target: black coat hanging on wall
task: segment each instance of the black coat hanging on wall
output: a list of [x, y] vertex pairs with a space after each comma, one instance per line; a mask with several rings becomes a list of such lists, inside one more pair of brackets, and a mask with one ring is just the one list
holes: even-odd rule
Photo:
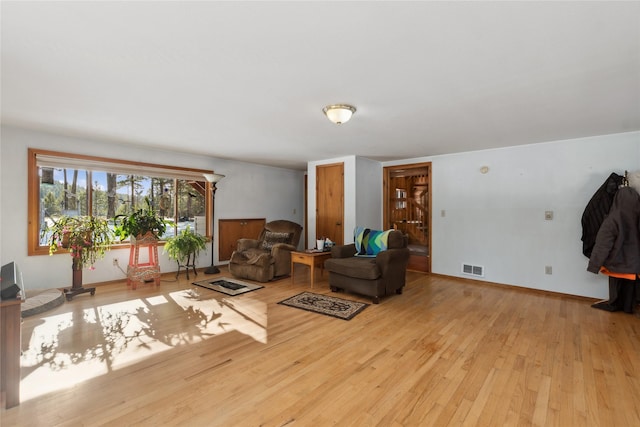
[[623, 176], [612, 173], [594, 194], [588, 203], [582, 216], [582, 230], [583, 253], [586, 257], [590, 257], [595, 243], [597, 234], [600, 227], [610, 209], [617, 191], [623, 180]]

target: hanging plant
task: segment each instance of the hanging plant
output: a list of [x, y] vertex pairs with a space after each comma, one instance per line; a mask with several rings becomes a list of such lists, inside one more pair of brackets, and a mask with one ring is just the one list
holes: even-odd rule
[[106, 252], [114, 241], [113, 232], [109, 226], [107, 220], [90, 216], [69, 216], [63, 215], [43, 230], [42, 235], [47, 237], [47, 243], [49, 247], [49, 254], [52, 255], [61, 248], [68, 249], [73, 261], [73, 270], [81, 270], [88, 267], [92, 270], [96, 261], [103, 258]]

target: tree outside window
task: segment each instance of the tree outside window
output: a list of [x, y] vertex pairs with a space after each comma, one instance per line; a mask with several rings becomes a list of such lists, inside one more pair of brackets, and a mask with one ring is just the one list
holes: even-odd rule
[[[29, 238], [38, 242], [36, 247], [46, 247], [47, 237], [40, 232], [62, 215], [75, 216], [91, 216], [107, 219], [113, 228], [113, 217], [122, 214], [128, 214], [145, 206], [145, 199], [149, 199], [152, 205], [161, 216], [173, 222], [175, 226], [167, 229], [161, 240], [170, 237], [189, 227], [202, 235], [207, 235], [207, 199], [208, 183], [203, 179], [181, 179], [171, 176], [171, 169], [167, 167], [168, 176], [139, 174], [144, 168], [131, 165], [131, 174], [94, 168], [84, 169], [69, 167], [52, 167], [47, 165], [41, 166], [36, 161], [34, 169], [37, 177], [37, 185], [30, 184], [30, 191], [36, 191], [38, 203], [37, 211], [38, 229], [29, 229]], [[202, 175], [197, 171], [187, 173], [197, 177]], [[125, 169], [115, 161], [116, 169]], [[69, 154], [70, 163], [73, 163], [73, 155]], [[106, 164], [108, 159], [100, 159]], [[34, 214], [30, 208], [30, 217]], [[162, 168], [158, 164], [153, 167]]]

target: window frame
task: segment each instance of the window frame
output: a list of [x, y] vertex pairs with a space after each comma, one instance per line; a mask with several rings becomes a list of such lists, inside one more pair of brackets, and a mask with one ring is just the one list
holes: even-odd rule
[[[28, 148], [28, 193], [27, 197], [28, 203], [28, 228], [27, 232], [28, 246], [28, 255], [49, 255], [49, 247], [40, 245], [40, 177], [38, 173], [38, 156], [46, 156], [59, 159], [62, 163], [66, 159], [85, 162], [103, 164], [105, 168], [111, 165], [117, 170], [110, 171], [106, 168], [103, 172], [114, 172], [120, 174], [126, 174], [128, 169], [133, 174], [140, 174], [140, 169], [168, 174], [167, 178], [186, 179], [189, 175], [193, 177], [202, 176], [202, 180], [205, 184], [205, 207], [206, 237], [210, 242], [212, 234], [211, 214], [212, 200], [212, 184], [205, 179], [203, 174], [211, 174], [212, 170], [206, 170], [149, 163], [87, 155], [75, 154], [56, 151]], [[123, 242], [112, 245], [112, 248], [125, 248], [130, 246], [130, 242]], [[92, 207], [93, 191], [88, 191], [88, 205]], [[70, 164], [68, 168], [77, 168], [77, 165]], [[184, 178], [176, 178], [177, 175], [184, 176]]]

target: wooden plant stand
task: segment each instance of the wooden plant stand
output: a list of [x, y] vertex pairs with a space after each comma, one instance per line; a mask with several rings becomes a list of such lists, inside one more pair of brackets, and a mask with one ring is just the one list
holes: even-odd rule
[[77, 258], [74, 258], [72, 268], [72, 287], [63, 289], [64, 294], [67, 301], [71, 301], [74, 296], [80, 294], [89, 292], [92, 296], [95, 295], [95, 287], [91, 287], [87, 288], [83, 287], [82, 280], [82, 270], [81, 266], [77, 265], [79, 261]]
[[[131, 236], [131, 242], [129, 262], [127, 270], [127, 285], [132, 287], [135, 291], [138, 283], [144, 284], [146, 282], [153, 281], [156, 286], [160, 286], [160, 279], [161, 273], [158, 258], [158, 239], [152, 233], [148, 233], [143, 236], [135, 237]], [[147, 262], [140, 262], [140, 250], [147, 247], [148, 253]]]
[[[83, 278], [82, 271], [83, 267], [80, 263], [80, 257], [74, 257], [72, 260], [72, 287], [63, 289], [64, 294], [67, 301], [71, 301], [74, 296], [83, 293], [90, 293], [92, 296], [95, 295], [95, 287], [91, 287], [87, 288], [83, 287]], [[66, 249], [70, 248], [69, 234], [65, 232], [61, 246]], [[89, 234], [87, 234], [84, 240], [90, 240], [91, 238]]]

